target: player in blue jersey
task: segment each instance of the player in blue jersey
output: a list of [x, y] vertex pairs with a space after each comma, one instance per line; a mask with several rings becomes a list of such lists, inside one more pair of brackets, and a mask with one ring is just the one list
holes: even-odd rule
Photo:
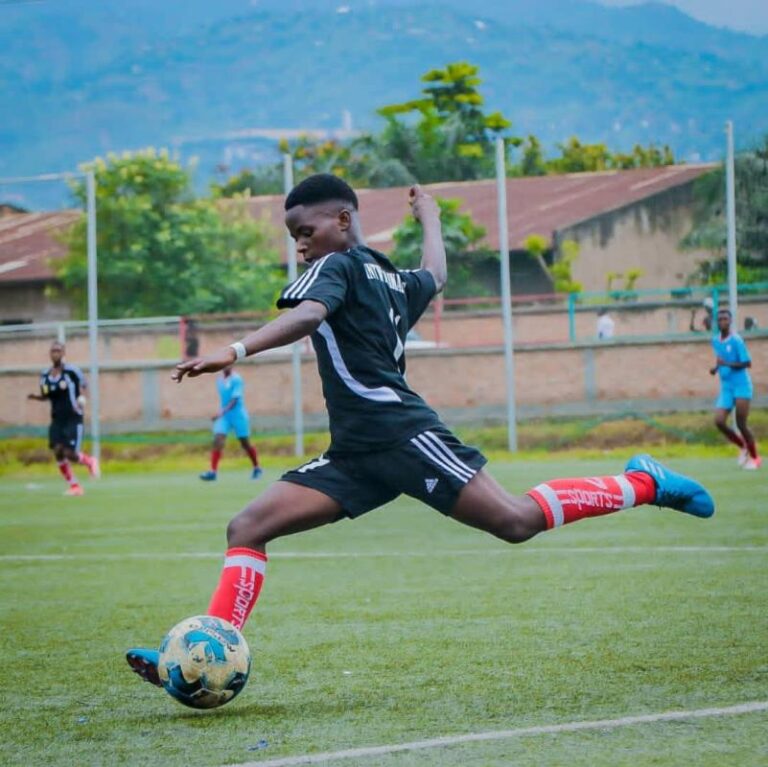
[[210, 461], [210, 469], [199, 475], [201, 480], [212, 481], [217, 480], [217, 472], [227, 435], [230, 431], [234, 432], [244, 451], [249, 457], [252, 463], [251, 479], [258, 479], [264, 473], [259, 464], [257, 449], [250, 443], [250, 419], [244, 403], [244, 384], [241, 376], [233, 371], [231, 365], [224, 368], [216, 381], [220, 404], [220, 411], [212, 417], [214, 438]]
[[71, 468], [71, 463], [78, 463], [86, 466], [91, 476], [98, 478], [100, 474], [99, 461], [82, 450], [84, 408], [86, 404], [85, 392], [87, 385], [85, 377], [79, 368], [64, 361], [65, 345], [57, 341], [50, 346], [51, 366], [45, 369], [41, 374], [39, 382], [40, 394], [28, 394], [28, 399], [39, 401], [51, 401], [51, 423], [49, 429], [49, 447], [53, 452], [60, 472], [68, 485], [65, 495], [80, 496], [84, 493]]
[[[409, 194], [412, 213], [422, 228], [422, 260], [417, 270], [398, 270], [384, 255], [366, 246], [361, 227], [356, 194], [341, 178], [320, 173], [301, 182], [285, 199], [285, 223], [308, 269], [283, 290], [277, 305], [289, 311], [239, 341], [208, 356], [180, 363], [172, 377], [177, 381], [224, 369], [243, 357], [312, 337], [329, 419], [331, 442], [325, 453], [288, 472], [230, 521], [227, 532], [228, 545], [223, 570], [206, 612], [242, 628], [259, 596], [267, 564], [266, 546], [274, 539], [364, 514], [406, 493], [456, 521], [483, 530], [513, 544], [523, 542], [544, 531], [588, 517], [595, 517], [643, 504], [658, 504], [704, 519], [714, 513], [713, 499], [698, 482], [673, 472], [646, 455], [634, 456], [619, 475], [557, 480], [541, 483], [520, 496], [507, 493], [485, 469], [486, 459], [478, 449], [462, 443], [407, 383], [404, 347], [407, 334], [446, 282], [447, 270], [438, 203], [416, 185]], [[157, 649], [138, 648], [127, 651], [128, 664], [144, 679], [159, 685]]]
[[[720, 392], [715, 405], [715, 425], [726, 437], [740, 448], [739, 463], [746, 470], [757, 470], [761, 464], [754, 436], [748, 425], [748, 419], [753, 392], [752, 381], [748, 370], [751, 366], [751, 358], [745, 343], [739, 334], [731, 331], [732, 315], [729, 309], [720, 309], [717, 314], [718, 333], [711, 339], [716, 359], [715, 364], [710, 370], [711, 375], [718, 374], [720, 379]], [[730, 413], [735, 408], [737, 432], [729, 426], [727, 420]]]

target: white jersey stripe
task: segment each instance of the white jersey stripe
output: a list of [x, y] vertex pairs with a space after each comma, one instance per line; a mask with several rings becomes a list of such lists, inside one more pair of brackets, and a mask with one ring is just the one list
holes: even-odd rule
[[466, 472], [447, 462], [441, 455], [437, 453], [432, 445], [424, 439], [424, 435], [418, 435], [410, 440], [419, 450], [429, 458], [431, 462], [437, 465], [464, 482], [468, 481], [472, 478], [473, 474], [469, 472]]
[[293, 293], [299, 289], [309, 278], [311, 274], [313, 269], [317, 264], [306, 271], [291, 285], [285, 290], [284, 298], [288, 299], [293, 297]]
[[310, 269], [289, 289], [284, 298], [296, 299], [301, 298], [315, 281], [324, 263], [333, 254], [328, 254], [311, 265]]
[[468, 472], [472, 477], [477, 472], [460, 460], [437, 435], [430, 431], [425, 431], [422, 435], [433, 444], [436, 450], [442, 454], [445, 458], [459, 469]]
[[384, 386], [373, 388], [366, 386], [352, 376], [343, 359], [335, 336], [329, 324], [324, 320], [316, 331], [325, 339], [330, 357], [335, 370], [342, 381], [349, 389], [359, 396], [369, 400], [380, 402], [402, 402], [401, 398], [392, 388]]
[[300, 290], [301, 286], [309, 280], [315, 269], [319, 266], [320, 262], [316, 262], [299, 277], [293, 284], [288, 286], [285, 293], [285, 298], [292, 298], [296, 291]]
[[253, 570], [258, 573], [265, 574], [266, 568], [266, 562], [258, 558], [244, 555], [237, 555], [235, 556], [226, 556], [224, 564], [224, 568], [235, 567], [240, 567]]
[[77, 435], [74, 449], [78, 454], [81, 450], [82, 443], [83, 437], [84, 427], [82, 423], [77, 425], [76, 431]]
[[546, 501], [552, 514], [555, 527], [563, 526], [564, 521], [564, 515], [562, 505], [555, 491], [548, 484], [540, 484], [534, 488]]
[[634, 488], [627, 478], [623, 475], [618, 475], [614, 477], [622, 493], [622, 509], [626, 509], [634, 507], [636, 503], [636, 496]]
[[323, 256], [320, 260], [315, 263], [310, 271], [312, 272], [312, 276], [301, 286], [298, 293], [294, 292], [294, 298], [302, 298], [305, 293], [309, 290], [316, 279], [328, 258], [331, 254], [329, 252], [328, 256]]

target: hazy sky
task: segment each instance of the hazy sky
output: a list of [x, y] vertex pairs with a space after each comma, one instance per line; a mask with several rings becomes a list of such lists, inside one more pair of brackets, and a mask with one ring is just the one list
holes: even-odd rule
[[[660, 0], [677, 7], [689, 15], [713, 25], [726, 27], [755, 34], [768, 34], [768, 0]], [[639, 0], [597, 0], [605, 5], [631, 5], [638, 4]]]

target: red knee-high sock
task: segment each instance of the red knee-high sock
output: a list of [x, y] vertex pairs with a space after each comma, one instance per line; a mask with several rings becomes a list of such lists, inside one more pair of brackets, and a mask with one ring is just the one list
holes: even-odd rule
[[92, 462], [92, 457], [84, 452], [78, 452], [78, 462], [83, 465], [90, 468]]
[[227, 551], [223, 568], [218, 585], [212, 596], [208, 609], [208, 614], [225, 619], [233, 624], [237, 629], [242, 629], [250, 614], [258, 598], [264, 580], [267, 558], [266, 554], [244, 547], [234, 547]]
[[538, 503], [545, 515], [548, 529], [577, 521], [584, 518], [602, 515], [652, 502], [656, 496], [656, 486], [651, 476], [643, 472], [629, 472], [622, 475], [585, 478], [558, 479], [540, 484], [526, 493]]
[[756, 443], [753, 436], [749, 436], [748, 438], [745, 434], [743, 441], [749, 454], [752, 459], [757, 459], [758, 455]]
[[747, 446], [747, 442], [737, 433], [730, 428], [726, 427], [726, 431], [723, 432], [727, 439], [739, 447], [743, 449]]
[[210, 463], [212, 472], [217, 472], [218, 466], [222, 455], [222, 451], [213, 449], [211, 452]]
[[255, 446], [251, 445], [246, 451], [250, 458], [254, 467], [258, 467], [259, 463], [257, 450], [256, 450]]
[[65, 460], [57, 462], [58, 468], [60, 472], [64, 478], [70, 486], [78, 484], [76, 479], [72, 471], [69, 461], [65, 459]]

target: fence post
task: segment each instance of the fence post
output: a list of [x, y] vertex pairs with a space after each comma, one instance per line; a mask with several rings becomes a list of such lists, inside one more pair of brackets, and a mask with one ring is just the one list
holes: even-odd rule
[[576, 294], [572, 292], [568, 294], [568, 312], [569, 334], [569, 339], [571, 343], [575, 343], [576, 339], [575, 314]]

